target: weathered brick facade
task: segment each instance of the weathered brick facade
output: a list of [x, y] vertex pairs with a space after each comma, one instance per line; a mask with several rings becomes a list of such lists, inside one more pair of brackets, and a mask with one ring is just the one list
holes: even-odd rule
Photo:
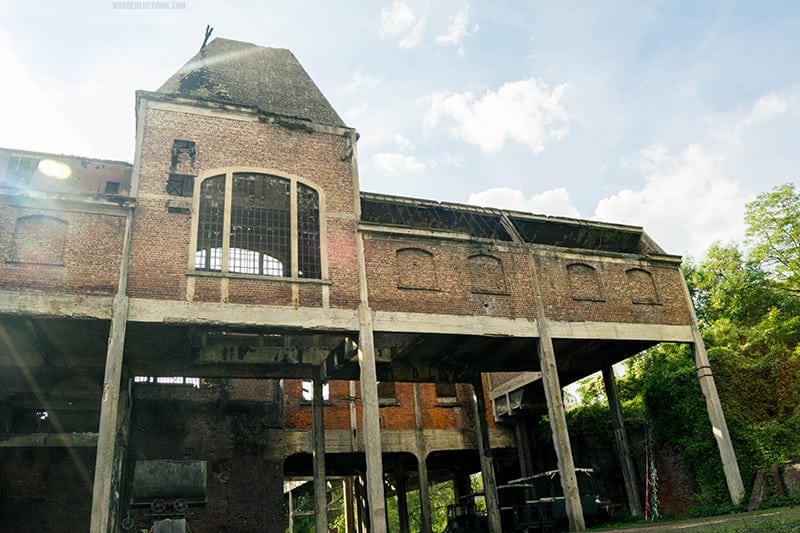
[[[383, 531], [384, 476], [394, 486], [421, 490], [425, 522], [427, 484], [450, 479], [463, 488], [468, 475], [483, 470], [489, 485], [525, 474], [515, 447], [514, 426], [522, 417], [564, 419], [561, 406], [544, 400], [544, 388], [585, 376], [662, 341], [696, 342], [695, 326], [677, 258], [664, 253], [638, 228], [370, 194], [359, 190], [354, 130], [345, 125], [288, 51], [217, 39], [155, 92], [138, 92], [136, 165], [0, 149], [0, 166], [8, 169], [0, 185], [0, 390], [0, 495], [4, 521], [19, 530], [62, 531], [28, 516], [41, 489], [49, 512], [71, 521], [91, 501], [91, 531], [146, 527], [150, 518], [133, 506], [133, 471], [137, 460], [205, 460], [208, 464], [207, 503], [187, 517], [192, 531], [284, 531], [284, 482], [326, 478], [349, 482], [347, 506], [360, 509], [359, 527]], [[87, 476], [82, 463], [62, 464], [52, 478], [34, 472], [27, 483], [18, 464], [20, 456], [40, 470], [61, 450], [83, 457], [97, 449], [93, 483], [79, 485], [74, 501], [46, 496]], [[35, 167], [46, 158], [62, 162], [73, 174], [55, 182]], [[313, 380], [328, 382], [329, 396], [318, 410], [304, 391]], [[139, 383], [132, 378], [165, 375], [195, 378], [194, 385]], [[324, 483], [316, 485], [318, 510], [325, 506]], [[570, 444], [555, 440], [567, 456]]]

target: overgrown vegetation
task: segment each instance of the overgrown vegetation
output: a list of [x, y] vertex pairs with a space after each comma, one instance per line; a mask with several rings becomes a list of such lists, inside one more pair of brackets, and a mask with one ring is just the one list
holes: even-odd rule
[[[746, 209], [747, 239], [743, 244], [714, 244], [701, 262], [686, 261], [684, 272], [698, 315], [699, 324], [707, 349], [746, 489], [751, 487], [757, 469], [800, 457], [800, 193], [790, 183], [758, 196]], [[652, 429], [656, 445], [671, 444], [679, 453], [695, 480], [696, 511], [701, 514], [711, 509], [718, 511], [729, 502], [725, 479], [696, 375], [692, 353], [688, 346], [664, 344], [626, 361], [627, 371], [618, 381], [625, 419], [646, 422]], [[570, 412], [571, 432], [588, 436], [607, 430], [596, 408], [605, 401], [601, 377], [594, 377], [581, 384], [582, 405]]]

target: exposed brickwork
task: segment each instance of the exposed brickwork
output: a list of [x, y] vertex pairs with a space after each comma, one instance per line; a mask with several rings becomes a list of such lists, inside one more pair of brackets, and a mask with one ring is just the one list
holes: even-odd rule
[[[192, 531], [214, 533], [222, 530], [230, 532], [283, 531], [282, 500], [273, 496], [282, 492], [282, 464], [263, 457], [265, 428], [279, 424], [279, 406], [272, 402], [272, 382], [258, 382], [251, 380], [219, 380], [202, 385], [200, 389], [184, 386], [158, 385], [139, 385], [135, 387], [135, 406], [132, 415], [127, 463], [128, 481], [122, 503], [125, 512], [132, 496], [132, 471], [137, 460], [169, 459], [207, 460], [207, 505], [203, 508], [193, 508], [187, 522]], [[132, 514], [138, 527], [145, 528], [152, 524], [152, 519], [135, 509]]]
[[[0, 288], [11, 289], [25, 289], [84, 294], [115, 294], [117, 287], [125, 218], [113, 216], [64, 211], [58, 211], [12, 207], [7, 205], [0, 205]], [[66, 223], [63, 265], [40, 264], [25, 262], [14, 262], [15, 259], [31, 259], [31, 257], [15, 258], [14, 235], [17, 219], [32, 216], [54, 217]], [[48, 247], [52, 236], [40, 234], [30, 235], [24, 237], [28, 246], [33, 246], [34, 237], [43, 240], [42, 246]]]
[[[567, 267], [579, 261], [557, 256], [538, 256], [536, 260], [543, 301], [548, 318], [569, 321], [597, 321], [679, 325], [690, 324], [691, 320], [683, 289], [680, 268], [654, 265], [582, 259], [578, 262], [594, 268], [601, 288], [602, 300], [572, 297], [576, 290], [575, 283], [593, 283], [589, 276], [569, 277]], [[627, 271], [636, 268], [651, 273], [657, 293], [657, 303], [634, 303], [642, 298], [640, 293], [632, 288]], [[583, 296], [596, 292], [593, 287], [578, 288], [578, 294]]]
[[692, 504], [692, 497], [694, 493], [695, 484], [688, 469], [679, 456], [671, 446], [667, 445], [659, 450], [656, 458], [658, 473], [658, 490], [660, 509], [661, 514], [665, 516], [684, 514]]
[[[502, 284], [495, 279], [494, 286], [505, 286], [508, 292], [486, 290], [487, 280], [475, 280], [468, 258], [481, 250], [472, 244], [435, 241], [388, 239], [371, 237], [364, 240], [370, 307], [379, 310], [445, 314], [501, 316], [519, 318], [531, 318], [535, 316], [528, 256], [523, 253], [492, 251], [487, 253], [500, 260], [501, 267], [495, 267], [494, 272], [502, 272], [505, 278]], [[398, 262], [398, 252], [410, 248], [430, 253], [434, 270], [424, 269], [411, 273], [400, 271], [401, 267], [410, 263]], [[416, 278], [413, 286], [433, 288], [405, 288], [411, 283], [402, 283], [406, 276]]]
[[[217, 169], [244, 167], [286, 173], [295, 176], [317, 187], [325, 220], [329, 270], [331, 281], [331, 306], [355, 308], [358, 294], [352, 162], [349, 137], [261, 123], [253, 118], [245, 120], [151, 109], [146, 114], [147, 129], [143, 141], [138, 194], [144, 197], [137, 208], [132, 247], [134, 260], [131, 266], [129, 291], [132, 296], [166, 299], [184, 299], [186, 268], [194, 252], [190, 250], [192, 214], [167, 213], [166, 204], [170, 200], [165, 189], [172, 163], [172, 147], [175, 139], [195, 141], [196, 157], [191, 169], [200, 177], [211, 174]], [[239, 280], [231, 279], [228, 302], [291, 306], [289, 285], [279, 288], [275, 281]], [[302, 286], [300, 292], [305, 306], [318, 307], [322, 305], [321, 287]], [[196, 301], [220, 301], [212, 296], [222, 293], [207, 278], [195, 295]], [[154, 199], [147, 195], [158, 195], [164, 198]]]

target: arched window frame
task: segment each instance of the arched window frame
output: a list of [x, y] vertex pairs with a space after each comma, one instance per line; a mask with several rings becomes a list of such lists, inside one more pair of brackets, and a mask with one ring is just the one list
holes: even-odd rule
[[631, 300], [633, 304], [659, 305], [660, 301], [657, 289], [653, 275], [650, 271], [640, 268], [631, 268], [625, 271], [629, 288], [631, 292]]
[[[227, 167], [208, 171], [199, 176], [194, 185], [193, 211], [188, 269], [189, 273], [196, 275], [223, 275], [229, 277], [239, 277], [259, 279], [275, 279], [287, 281], [322, 281], [328, 279], [327, 255], [323, 253], [327, 244], [327, 232], [325, 210], [326, 200], [324, 192], [317, 184], [305, 178], [268, 168], [242, 167]], [[239, 173], [265, 175], [289, 181], [290, 213], [290, 256], [291, 270], [289, 275], [277, 276], [268, 273], [262, 274], [239, 273], [230, 271], [230, 244], [233, 202], [233, 185], [234, 175]], [[221, 256], [221, 270], [196, 269], [196, 259], [202, 185], [205, 181], [223, 175], [225, 180]], [[300, 259], [298, 203], [298, 185], [302, 185], [314, 191], [317, 195], [319, 206], [318, 210], [319, 226], [319, 247], [314, 252], [319, 256], [320, 277], [300, 277], [299, 269]]]
[[479, 253], [468, 256], [467, 261], [469, 268], [472, 287], [472, 292], [478, 294], [487, 294], [506, 295], [508, 294], [503, 263], [501, 259], [487, 253]]
[[[566, 265], [567, 276], [571, 295], [574, 300], [579, 301], [592, 301], [601, 302], [605, 301], [604, 291], [596, 268], [585, 263], [579, 262], [576, 262]], [[583, 286], [579, 286], [576, 282], [578, 276], [591, 277], [593, 284], [590, 290]]]
[[[65, 266], [64, 260], [68, 228], [68, 222], [62, 219], [47, 215], [35, 214], [17, 218], [15, 225], [10, 257], [8, 263], [33, 264], [55, 266]], [[45, 243], [39, 242], [34, 245], [28, 245], [27, 241], [30, 237], [29, 233], [32, 229], [47, 233]], [[44, 253], [43, 250], [49, 250], [49, 254]]]
[[[404, 247], [396, 250], [395, 254], [397, 266], [397, 287], [400, 289], [429, 290], [438, 291], [438, 281], [435, 258], [433, 253], [422, 248], [414, 247]], [[415, 261], [419, 263], [414, 268], [409, 264]], [[428, 275], [420, 275], [416, 269], [423, 271]]]

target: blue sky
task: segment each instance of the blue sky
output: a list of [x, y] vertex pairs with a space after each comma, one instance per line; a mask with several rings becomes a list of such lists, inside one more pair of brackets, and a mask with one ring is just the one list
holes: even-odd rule
[[134, 144], [134, 90], [154, 90], [199, 49], [206, 24], [214, 26], [214, 36], [291, 49], [346, 122], [360, 132], [359, 157], [362, 190], [640, 225], [669, 252], [701, 258], [713, 241], [742, 241], [744, 204], [760, 192], [796, 179], [799, 164], [800, 72], [800, 3], [771, 1], [624, 2], [420, 1], [411, 0], [312, 2], [308, 1], [224, 2], [186, 0], [174, 9], [159, 9], [145, 2], [124, 10], [110, 0], [79, 2], [7, 2], [0, 7], [0, 146], [132, 161]]

